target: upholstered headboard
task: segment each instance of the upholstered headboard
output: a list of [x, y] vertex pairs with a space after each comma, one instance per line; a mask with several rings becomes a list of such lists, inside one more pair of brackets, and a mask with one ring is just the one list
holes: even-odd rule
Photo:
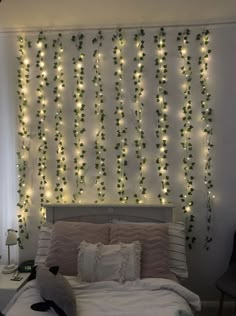
[[97, 223], [103, 223], [112, 222], [113, 219], [125, 220], [137, 222], [172, 222], [174, 219], [174, 205], [170, 204], [166, 204], [162, 205], [161, 204], [151, 205], [139, 204], [135, 205], [119, 204], [90, 204], [49, 204], [45, 205], [46, 211], [46, 216], [47, 222], [53, 223], [59, 220], [74, 221], [81, 221]]

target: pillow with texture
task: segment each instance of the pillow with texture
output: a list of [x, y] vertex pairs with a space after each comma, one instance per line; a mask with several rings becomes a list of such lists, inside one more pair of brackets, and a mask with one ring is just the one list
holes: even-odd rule
[[[58, 272], [58, 268], [55, 273], [51, 272], [48, 268], [42, 266], [38, 266], [36, 270], [36, 278], [40, 293], [41, 297], [43, 298], [45, 302], [51, 305], [56, 311], [59, 315], [72, 316], [76, 316], [76, 299], [71, 286], [67, 280]], [[32, 309], [38, 306], [43, 305], [43, 303], [32, 304]], [[54, 267], [50, 269], [56, 268]]]
[[141, 255], [141, 278], [167, 278], [176, 280], [174, 276], [169, 269], [169, 260], [168, 243], [169, 245], [168, 227], [167, 225], [157, 224], [147, 224], [143, 225], [137, 224], [111, 224], [110, 240], [111, 244], [115, 244], [121, 242], [126, 243], [130, 243], [136, 240], [140, 240], [142, 252]]
[[134, 222], [116, 219], [111, 220], [115, 224], [127, 224], [148, 225], [152, 224], [157, 225], [168, 225], [169, 243], [169, 261], [170, 271], [180, 278], [184, 279], [188, 278], [188, 271], [186, 251], [186, 228], [184, 222], [168, 223], [158, 223], [144, 222], [146, 223], [138, 222]]
[[170, 223], [168, 224], [169, 230], [168, 228], [169, 236], [169, 258], [170, 270], [177, 276], [184, 279], [189, 277], [188, 276], [188, 270], [186, 254], [186, 228], [184, 223], [182, 222], [179, 222], [175, 223]]
[[132, 281], [140, 278], [140, 269], [141, 247], [140, 242], [136, 241], [130, 244], [126, 244], [122, 243], [111, 245], [105, 245], [101, 243], [93, 244], [84, 241], [79, 245], [78, 264], [78, 275], [80, 280], [86, 282], [109, 281], [116, 281], [121, 282], [128, 281]]
[[83, 240], [90, 243], [95, 243], [100, 242], [104, 244], [109, 244], [109, 224], [98, 224], [78, 222], [73, 222], [59, 221], [54, 224], [49, 252], [46, 261], [46, 266], [53, 266], [60, 265], [60, 272], [64, 275], [77, 275], [77, 261], [78, 247]]
[[35, 265], [44, 265], [48, 254], [50, 245], [52, 232], [53, 228], [53, 224], [50, 223], [46, 223], [42, 225], [39, 231], [38, 240], [37, 250], [35, 260]]

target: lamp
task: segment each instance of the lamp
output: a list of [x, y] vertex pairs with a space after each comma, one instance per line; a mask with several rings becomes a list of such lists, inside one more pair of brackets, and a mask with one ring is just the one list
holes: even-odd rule
[[12, 229], [8, 229], [7, 232], [6, 243], [5, 243], [8, 247], [8, 263], [7, 265], [3, 267], [2, 273], [6, 274], [11, 273], [13, 273], [17, 268], [18, 267], [14, 264], [11, 264], [10, 261], [10, 246], [16, 245], [17, 243], [17, 231], [16, 231]]

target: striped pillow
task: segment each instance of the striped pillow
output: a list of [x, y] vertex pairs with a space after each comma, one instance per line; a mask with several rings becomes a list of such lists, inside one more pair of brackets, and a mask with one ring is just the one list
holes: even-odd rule
[[185, 228], [185, 224], [182, 222], [179, 222], [175, 223], [170, 223], [168, 224], [169, 228], [168, 230], [169, 236], [169, 264], [171, 272], [172, 272], [177, 276], [181, 278], [188, 278], [188, 270], [186, 256], [186, 243]]
[[47, 223], [46, 223], [42, 225], [40, 229], [38, 239], [38, 243], [36, 255], [35, 260], [35, 265], [45, 265], [46, 258], [48, 254], [50, 245], [52, 232], [53, 228], [53, 224]]

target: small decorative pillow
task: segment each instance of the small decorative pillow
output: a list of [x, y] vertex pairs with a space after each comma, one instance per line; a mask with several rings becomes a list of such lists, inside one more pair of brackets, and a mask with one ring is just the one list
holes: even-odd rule
[[31, 308], [34, 310], [39, 310], [41, 311], [46, 310], [51, 307], [53, 307], [57, 314], [61, 316], [76, 316], [76, 299], [71, 286], [67, 280], [58, 272], [58, 267], [47, 268], [43, 266], [38, 266], [36, 269], [36, 278], [40, 293], [41, 296], [44, 302], [40, 302], [32, 305]]
[[135, 241], [130, 244], [121, 243], [114, 245], [105, 245], [101, 243], [93, 244], [88, 243], [84, 241], [79, 245], [78, 264], [78, 275], [81, 281], [87, 282], [106, 281], [116, 281], [120, 282], [129, 281], [135, 280], [140, 278], [140, 269], [141, 247], [140, 242]]

